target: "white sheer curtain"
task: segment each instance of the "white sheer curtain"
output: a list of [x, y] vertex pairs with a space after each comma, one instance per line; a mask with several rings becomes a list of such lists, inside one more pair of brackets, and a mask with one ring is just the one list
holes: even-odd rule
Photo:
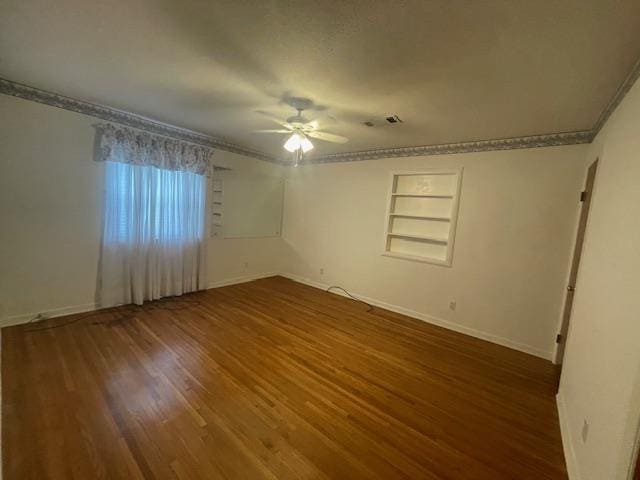
[[206, 254], [205, 231], [205, 211], [206, 179], [204, 175], [181, 170], [169, 170], [150, 165], [105, 161], [105, 194], [103, 234], [98, 295], [100, 303], [105, 306], [127, 303], [141, 304], [145, 301], [167, 296], [176, 295], [205, 288]]

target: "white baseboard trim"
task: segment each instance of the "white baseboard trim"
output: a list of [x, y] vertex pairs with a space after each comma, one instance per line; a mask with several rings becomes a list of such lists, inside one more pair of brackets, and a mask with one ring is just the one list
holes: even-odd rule
[[[373, 305], [436, 325], [510, 348], [550, 360], [553, 358], [553, 352], [547, 352], [531, 346], [512, 341], [508, 339], [454, 323], [416, 311], [388, 303], [352, 292], [357, 297]], [[63, 307], [26, 314], [11, 316], [0, 320], [0, 328], [26, 323], [41, 315], [45, 318], [53, 318], [67, 315], [92, 311], [99, 307], [94, 303], [88, 303], [79, 305]], [[330, 285], [319, 282], [288, 273], [276, 272], [262, 273], [242, 276], [210, 282], [207, 286], [208, 289], [243, 283], [268, 277], [280, 275], [297, 282], [321, 289], [326, 290]], [[334, 291], [335, 294], [347, 296], [343, 293]]]
[[[535, 347], [513, 341], [506, 338], [461, 325], [416, 311], [368, 297], [355, 292], [350, 292], [356, 297], [370, 304], [404, 315], [414, 318], [445, 328], [507, 347], [516, 350], [549, 360], [553, 358], [553, 351], [545, 351]], [[321, 289], [326, 290], [330, 285], [326, 284], [288, 273], [281, 273], [280, 275], [297, 282]], [[348, 296], [340, 291], [331, 291], [334, 293], [343, 296]]]
[[281, 275], [279, 272], [269, 272], [267, 273], [255, 274], [251, 275], [243, 276], [212, 282], [207, 285], [207, 289], [217, 288], [227, 286], [244, 283], [264, 278]]
[[85, 304], [57, 308], [25, 314], [10, 316], [0, 320], [0, 328], [8, 327], [13, 325], [24, 324], [36, 319], [40, 315], [44, 319], [54, 318], [67, 315], [92, 311], [97, 309], [96, 303], [87, 303]]
[[568, 421], [566, 406], [563, 395], [560, 391], [556, 396], [556, 402], [558, 413], [563, 448], [567, 470], [569, 480], [581, 480], [581, 476], [579, 472], [577, 460], [570, 433], [570, 429]]
[[[0, 328], [27, 323], [36, 319], [39, 315], [44, 319], [49, 319], [74, 314], [88, 312], [107, 307], [100, 307], [95, 303], [88, 303], [78, 305], [62, 307], [30, 313], [10, 316], [0, 320]], [[239, 277], [214, 282], [207, 284], [207, 289], [215, 288], [247, 282], [280, 274], [278, 272], [265, 273]]]

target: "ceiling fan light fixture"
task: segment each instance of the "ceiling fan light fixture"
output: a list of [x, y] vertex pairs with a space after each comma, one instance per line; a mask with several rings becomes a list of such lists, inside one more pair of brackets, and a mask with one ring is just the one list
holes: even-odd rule
[[310, 140], [305, 136], [303, 136], [301, 142], [301, 147], [303, 152], [305, 153], [313, 149], [315, 147], [314, 146]]
[[314, 148], [312, 142], [305, 136], [301, 134], [296, 132], [291, 135], [287, 140], [284, 145], [285, 149], [290, 152], [294, 152], [300, 149], [305, 153], [309, 151]]
[[286, 150], [290, 152], [294, 152], [299, 149], [301, 148], [302, 141], [302, 137], [297, 133], [293, 133], [287, 140], [284, 144], [285, 151]]

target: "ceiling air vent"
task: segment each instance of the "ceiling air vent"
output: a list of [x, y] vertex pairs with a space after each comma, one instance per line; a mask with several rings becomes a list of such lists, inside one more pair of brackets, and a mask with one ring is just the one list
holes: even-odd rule
[[[385, 121], [389, 124], [396, 124], [403, 123], [403, 122], [398, 115], [392, 115], [384, 118]], [[363, 125], [368, 127], [383, 126], [384, 126], [384, 121], [371, 120], [367, 120], [362, 122]]]

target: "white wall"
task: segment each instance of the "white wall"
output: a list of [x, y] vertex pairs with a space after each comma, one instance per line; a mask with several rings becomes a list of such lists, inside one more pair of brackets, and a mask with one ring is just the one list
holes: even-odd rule
[[[93, 161], [94, 129], [90, 126], [100, 120], [80, 114], [0, 94], [0, 273], [0, 325], [28, 320], [41, 311], [56, 314], [89, 309], [94, 305], [101, 226], [102, 165]], [[209, 252], [209, 283], [216, 285], [242, 278], [278, 272], [282, 239], [278, 238], [211, 240]], [[236, 170], [281, 175], [282, 167], [238, 155], [217, 151], [214, 155], [215, 163]]]
[[[281, 237], [243, 238], [226, 238], [211, 237], [209, 242], [208, 259], [208, 279], [210, 287], [220, 286], [243, 279], [278, 274], [281, 270], [283, 251], [283, 241]], [[239, 175], [247, 174], [252, 176], [256, 175], [267, 176], [284, 176], [284, 168], [270, 163], [227, 152], [217, 151], [214, 156], [216, 165], [230, 168]], [[209, 183], [210, 189], [213, 184]]]
[[[640, 83], [636, 83], [589, 149], [586, 159], [588, 163], [600, 158], [582, 258], [576, 286], [576, 292], [558, 398], [566, 457], [572, 480], [625, 480], [629, 477], [640, 415]], [[582, 442], [581, 433], [585, 419], [589, 425], [588, 441]]]
[[[308, 281], [340, 285], [353, 293], [373, 299], [402, 312], [551, 359], [561, 310], [566, 278], [579, 207], [578, 197], [584, 175], [584, 157], [587, 145], [559, 147], [426, 157], [402, 158], [302, 166], [290, 170], [285, 197], [284, 235], [287, 249], [285, 272]], [[464, 166], [458, 223], [452, 268], [381, 256], [390, 171], [453, 167]], [[448, 310], [449, 300], [457, 300], [457, 311]]]

